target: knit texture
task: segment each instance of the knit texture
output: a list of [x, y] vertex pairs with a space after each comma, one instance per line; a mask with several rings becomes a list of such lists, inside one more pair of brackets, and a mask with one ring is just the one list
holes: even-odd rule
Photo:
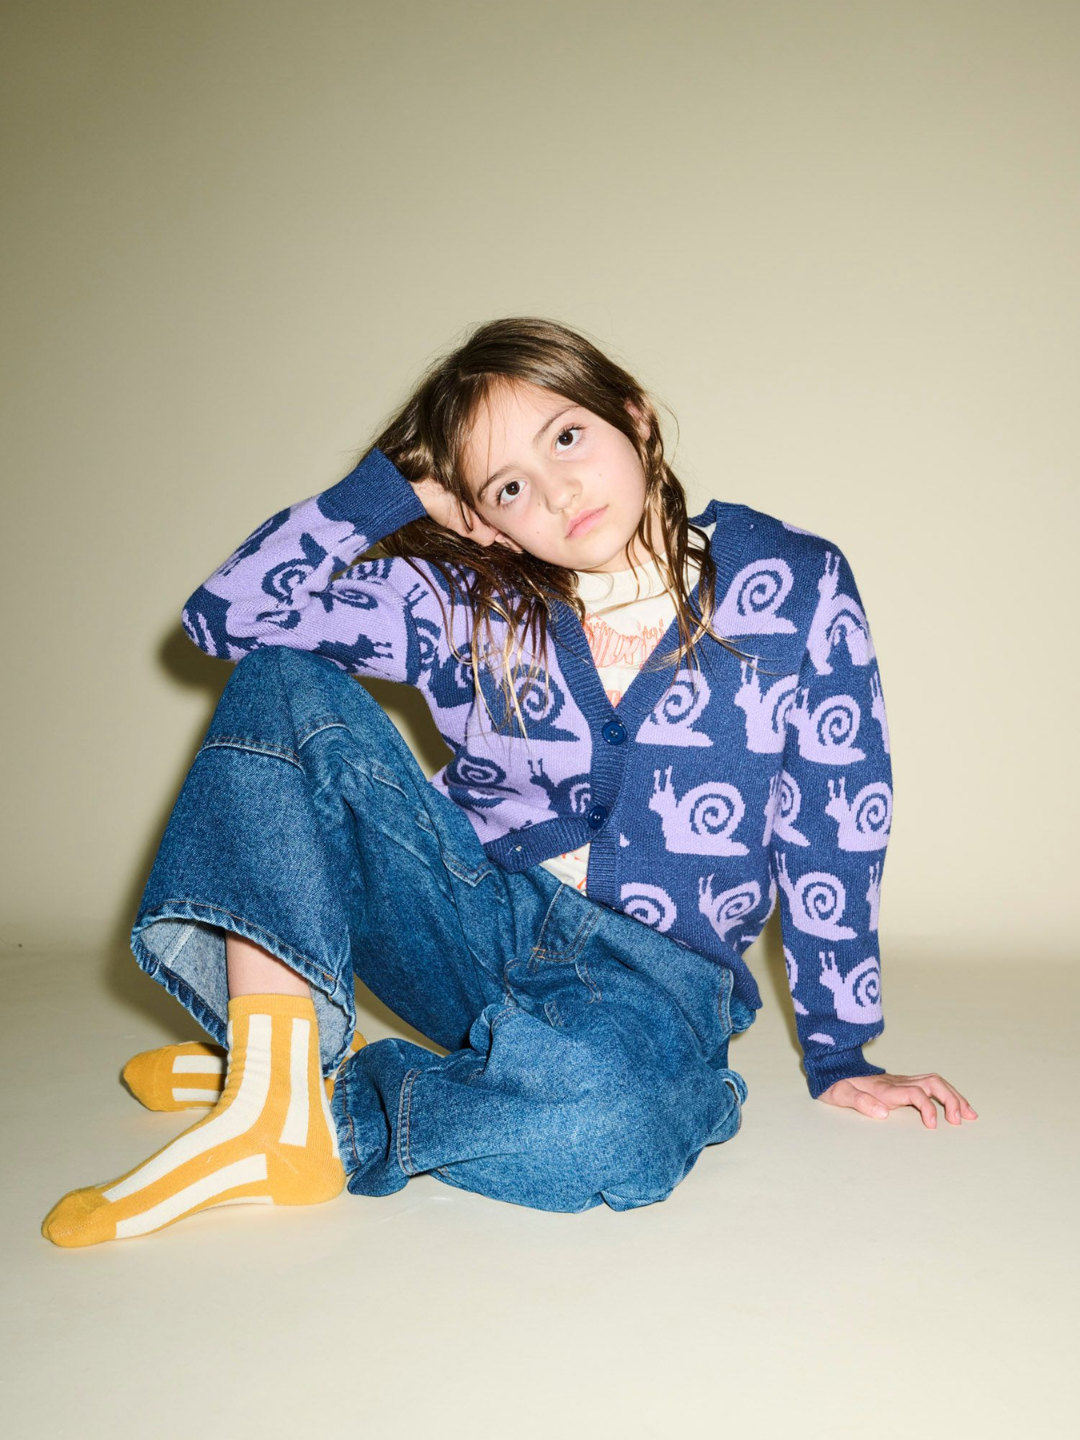
[[[578, 594], [585, 608], [583, 627], [604, 690], [612, 706], [616, 708], [641, 667], [675, 619], [675, 604], [656, 561], [647, 561], [634, 567], [612, 572], [575, 571]], [[551, 873], [584, 894], [588, 894], [588, 868], [591, 845], [587, 843], [540, 862]], [[690, 567], [695, 580], [699, 572], [695, 559]]]
[[381, 450], [373, 447], [342, 481], [271, 515], [190, 596], [181, 616], [189, 638], [206, 653], [235, 662], [258, 646], [281, 644], [321, 654], [352, 674], [407, 683], [421, 691], [453, 758], [429, 782], [465, 812], [490, 859], [514, 873], [589, 843], [587, 894], [734, 970], [733, 997], [753, 1011], [763, 1002], [743, 955], [779, 901], [787, 973], [811, 1096], [845, 1077], [885, 1073], [864, 1058], [861, 1046], [883, 1030], [877, 929], [882, 868], [892, 819], [892, 781], [886, 713], [875, 647], [851, 566], [836, 543], [744, 504], [714, 499], [691, 523], [713, 528], [709, 544], [717, 568], [715, 630], [744, 653], [736, 655], [710, 639], [698, 645], [699, 664], [662, 665], [679, 644], [674, 622], [614, 707], [603, 685], [584, 630], [569, 604], [552, 601], [546, 674], [530, 682], [527, 653], [515, 677], [526, 737], [500, 696], [498, 676], [481, 668], [484, 706], [467, 663], [473, 633], [464, 569], [446, 578], [426, 559], [356, 559], [381, 538], [427, 513], [411, 485]]

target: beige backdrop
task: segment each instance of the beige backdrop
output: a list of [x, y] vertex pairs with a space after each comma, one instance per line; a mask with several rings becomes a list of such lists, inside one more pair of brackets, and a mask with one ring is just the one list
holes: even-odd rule
[[[896, 812], [882, 901], [883, 971], [930, 951], [1017, 963], [1074, 951], [1075, 663], [1069, 602], [1075, 598], [1080, 6], [1066, 3], [581, 3], [126, 3], [7, 4], [4, 153], [5, 255], [5, 831], [0, 939], [6, 952], [82, 946], [116, 955], [126, 937], [167, 816], [230, 669], [191, 647], [178, 623], [186, 596], [266, 516], [337, 481], [432, 358], [481, 320], [513, 313], [545, 314], [579, 327], [622, 359], [667, 406], [673, 461], [696, 511], [713, 495], [748, 503], [837, 540], [853, 563], [879, 653], [893, 745]], [[372, 684], [431, 775], [446, 755], [416, 696]]]

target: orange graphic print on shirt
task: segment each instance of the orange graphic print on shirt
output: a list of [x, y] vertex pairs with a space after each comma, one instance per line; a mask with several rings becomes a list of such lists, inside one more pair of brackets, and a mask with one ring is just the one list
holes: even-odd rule
[[586, 613], [583, 626], [593, 658], [599, 671], [611, 665], [626, 665], [639, 669], [662, 638], [667, 628], [666, 623], [644, 624], [638, 632], [628, 634], [616, 630], [602, 618], [594, 614]]

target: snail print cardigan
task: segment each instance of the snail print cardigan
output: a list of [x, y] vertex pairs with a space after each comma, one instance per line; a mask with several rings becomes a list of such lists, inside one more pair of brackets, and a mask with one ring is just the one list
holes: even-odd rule
[[490, 859], [514, 872], [589, 843], [587, 894], [733, 970], [733, 995], [753, 1012], [763, 1001], [743, 956], [779, 901], [785, 961], [810, 1093], [815, 1098], [838, 1079], [886, 1072], [864, 1058], [861, 1047], [882, 1031], [878, 934], [880, 880], [893, 812], [889, 737], [876, 652], [852, 571], [838, 545], [744, 504], [714, 499], [692, 522], [706, 529], [717, 571], [714, 629], [742, 652], [742, 659], [708, 637], [698, 645], [699, 665], [660, 666], [679, 645], [674, 621], [614, 708], [602, 684], [581, 623], [564, 600], [551, 602], [546, 669], [530, 679], [527, 648], [512, 676], [527, 735], [507, 710], [496, 674], [481, 664], [481, 697], [469, 666], [472, 615], [459, 587], [451, 610], [448, 581], [422, 558], [355, 558], [406, 523], [427, 516], [412, 486], [381, 450], [372, 447], [345, 479], [267, 518], [191, 596], [181, 614], [185, 632], [207, 654], [236, 662], [257, 646], [282, 644], [318, 653], [352, 673], [409, 684], [420, 690], [453, 757], [429, 782], [464, 810]]

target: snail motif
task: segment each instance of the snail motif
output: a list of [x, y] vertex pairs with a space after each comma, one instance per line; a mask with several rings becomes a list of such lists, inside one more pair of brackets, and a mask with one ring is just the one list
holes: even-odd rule
[[543, 761], [528, 759], [528, 764], [532, 777], [531, 783], [543, 789], [548, 798], [550, 808], [558, 815], [583, 816], [588, 810], [592, 802], [589, 772], [572, 775], [558, 782], [552, 781], [545, 771]]
[[621, 908], [624, 912], [664, 934], [670, 930], [677, 916], [676, 906], [672, 898], [662, 887], [642, 882], [627, 882], [621, 886], [620, 893]]
[[846, 797], [845, 777], [841, 775], [836, 780], [828, 779], [829, 799], [825, 807], [825, 813], [837, 822], [837, 843], [840, 849], [851, 851], [869, 851], [885, 848], [888, 842], [892, 815], [892, 793], [888, 784], [882, 781], [871, 782], [863, 786], [849, 803]]
[[745, 813], [745, 804], [736, 786], [720, 781], [709, 781], [692, 788], [680, 798], [676, 797], [672, 783], [672, 765], [663, 770], [655, 770], [653, 790], [648, 803], [649, 808], [660, 814], [666, 849], [671, 853], [740, 856], [748, 853], [748, 846], [732, 838]]
[[716, 629], [726, 637], [753, 634], [794, 634], [796, 629], [794, 623], [777, 613], [791, 591], [794, 581], [790, 566], [779, 556], [754, 560], [743, 567], [733, 578], [713, 622]]
[[818, 675], [832, 674], [831, 654], [833, 647], [846, 644], [852, 665], [867, 665], [874, 656], [875, 652], [865, 613], [855, 599], [839, 591], [840, 554], [831, 550], [826, 552], [824, 571], [818, 582], [819, 599], [808, 633], [807, 648]]
[[809, 689], [803, 686], [797, 693], [795, 703], [788, 712], [788, 722], [797, 730], [799, 754], [802, 758], [815, 762], [837, 765], [854, 763], [866, 758], [866, 752], [854, 745], [861, 721], [861, 711], [857, 701], [849, 695], [832, 695], [822, 700], [811, 713], [809, 705]]
[[854, 938], [857, 931], [839, 923], [846, 904], [845, 888], [838, 877], [823, 871], [808, 872], [793, 884], [788, 874], [786, 856], [780, 851], [776, 860], [778, 882], [788, 900], [789, 912], [796, 929], [820, 938], [837, 940]]
[[876, 666], [870, 677], [870, 687], [872, 699], [871, 706], [871, 714], [880, 727], [883, 748], [886, 754], [891, 754], [888, 724], [884, 704], [879, 670]]
[[850, 1023], [870, 1024], [879, 1022], [882, 1017], [880, 997], [880, 967], [877, 957], [869, 957], [842, 978], [833, 951], [821, 950], [818, 955], [821, 962], [820, 984], [832, 991], [835, 1012], [838, 1019]]
[[726, 940], [729, 933], [741, 926], [746, 915], [754, 911], [761, 902], [761, 890], [757, 881], [751, 880], [716, 894], [713, 893], [712, 885], [715, 876], [711, 874], [701, 878], [698, 885], [699, 899], [699, 910], [720, 938]]
[[712, 695], [706, 677], [699, 671], [682, 668], [677, 671], [668, 689], [641, 724], [635, 738], [640, 743], [690, 747], [706, 747], [714, 745], [713, 739], [705, 732], [694, 730], [694, 724], [704, 711]]
[[795, 778], [783, 769], [770, 780], [770, 797], [766, 807], [767, 821], [761, 844], [768, 845], [773, 835], [787, 843], [803, 846], [810, 845], [810, 840], [795, 826], [802, 804], [801, 790]]
[[794, 674], [779, 677], [763, 694], [756, 667], [740, 660], [740, 686], [734, 696], [734, 704], [744, 711], [747, 748], [754, 753], [782, 753], [785, 741], [787, 716], [798, 687], [798, 675]]

